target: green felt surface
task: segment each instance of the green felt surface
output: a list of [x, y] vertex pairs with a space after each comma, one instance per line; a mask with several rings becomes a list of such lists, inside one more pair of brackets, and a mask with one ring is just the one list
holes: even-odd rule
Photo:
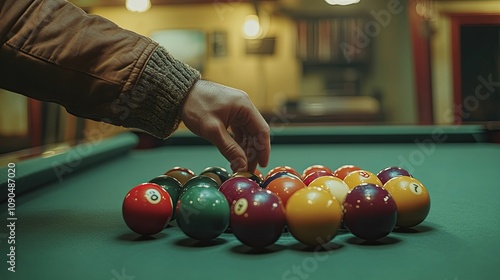
[[497, 179], [500, 165], [500, 146], [486, 143], [466, 144], [411, 144], [369, 144], [273, 145], [269, 167], [260, 169], [264, 173], [277, 165], [289, 165], [300, 171], [312, 164], [324, 164], [333, 168], [346, 164], [355, 164], [374, 173], [389, 165], [398, 165], [408, 168], [427, 188], [431, 196], [431, 211], [425, 222], [410, 232], [394, 232], [376, 244], [366, 244], [345, 231], [338, 234], [326, 249], [318, 251], [308, 249], [286, 234], [273, 246], [262, 252], [256, 252], [241, 244], [228, 232], [209, 244], [201, 244], [188, 238], [175, 226], [166, 229], [152, 238], [141, 238], [127, 228], [121, 217], [121, 205], [126, 192], [135, 185], [149, 180], [174, 166], [185, 166], [198, 173], [208, 166], [229, 166], [213, 146], [163, 147], [151, 150], [137, 150], [92, 166], [39, 189], [29, 192], [16, 200], [16, 273], [7, 271], [8, 237], [7, 204], [0, 204], [0, 279], [233, 279], [449, 279], [496, 279], [500, 273], [500, 240], [497, 236], [500, 232], [500, 187]]

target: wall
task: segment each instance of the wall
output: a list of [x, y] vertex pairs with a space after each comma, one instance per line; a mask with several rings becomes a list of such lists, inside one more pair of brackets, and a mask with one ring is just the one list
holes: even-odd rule
[[[278, 95], [294, 96], [298, 94], [299, 82], [299, 67], [295, 59], [294, 48], [289, 45], [294, 44], [293, 31], [293, 26], [288, 18], [280, 17], [273, 17], [267, 36], [276, 36], [276, 47], [275, 54], [271, 56], [246, 55], [245, 50], [245, 43], [241, 30], [245, 16], [253, 13], [253, 7], [248, 3], [237, 3], [190, 5], [154, 6], [148, 11], [144, 13], [133, 13], [128, 11], [123, 7], [105, 7], [92, 9], [92, 13], [108, 18], [124, 28], [132, 30], [140, 34], [148, 36], [154, 31], [166, 29], [195, 29], [205, 31], [207, 35], [214, 31], [227, 31], [228, 56], [222, 57], [213, 57], [208, 53], [206, 59], [206, 66], [203, 76], [207, 79], [241, 89], [247, 92], [257, 107], [263, 110], [269, 110], [273, 108]], [[265, 5], [263, 9], [270, 12], [272, 5]]]
[[433, 83], [433, 95], [435, 122], [439, 124], [448, 124], [453, 123], [453, 114], [449, 114], [454, 111], [454, 106], [452, 82], [452, 68], [450, 34], [450, 18], [446, 14], [455, 13], [487, 13], [491, 14], [496, 13], [500, 14], [500, 1], [440, 1], [435, 5], [439, 16], [435, 19], [434, 26], [434, 33], [432, 39], [432, 61]]
[[[276, 53], [272, 56], [258, 56], [245, 54], [245, 47], [241, 32], [244, 16], [253, 13], [251, 4], [238, 2], [234, 3], [220, 2], [225, 4], [153, 6], [151, 10], [141, 14], [128, 12], [124, 7], [102, 7], [93, 9], [92, 13], [106, 17], [121, 26], [147, 36], [153, 31], [165, 29], [199, 29], [209, 33], [222, 30], [227, 31], [229, 55], [218, 59], [207, 55], [204, 78], [245, 90], [259, 109], [270, 111], [287, 98], [295, 98], [301, 94], [321, 89], [322, 80], [310, 81], [303, 84], [301, 66], [295, 55], [295, 25], [287, 13], [271, 12], [280, 8], [272, 3], [265, 3], [263, 9], [273, 14], [268, 35], [277, 37]], [[364, 28], [376, 28], [368, 34], [370, 47], [374, 50], [373, 63], [361, 86], [362, 94], [370, 94], [376, 89], [384, 94], [383, 103], [389, 123], [415, 123], [416, 115], [410, 41], [408, 31], [408, 24], [405, 0], [381, 0], [367, 1], [348, 7], [334, 7], [326, 5], [323, 1], [316, 0], [307, 2], [301, 1], [299, 5], [306, 5], [310, 12], [325, 11], [331, 14], [350, 15], [365, 15], [369, 17], [371, 25]], [[388, 10], [388, 5], [400, 5], [405, 9], [382, 21], [373, 15], [383, 13]], [[292, 8], [301, 11], [306, 9], [297, 6]]]

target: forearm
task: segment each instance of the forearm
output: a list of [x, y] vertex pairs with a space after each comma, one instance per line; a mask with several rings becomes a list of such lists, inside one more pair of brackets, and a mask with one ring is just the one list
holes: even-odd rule
[[41, 100], [56, 102], [63, 105], [69, 112], [82, 117], [108, 122], [118, 125], [143, 129], [161, 138], [168, 136], [178, 124], [178, 110], [184, 96], [192, 85], [200, 76], [197, 71], [171, 57], [148, 38], [120, 28], [104, 18], [87, 15], [78, 8], [64, 1], [55, 0], [47, 1], [7, 0], [0, 3], [0, 15], [2, 22], [0, 29], [0, 87]]

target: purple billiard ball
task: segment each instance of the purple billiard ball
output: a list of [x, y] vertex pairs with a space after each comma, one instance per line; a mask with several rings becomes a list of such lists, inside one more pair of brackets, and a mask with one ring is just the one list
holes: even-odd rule
[[252, 189], [243, 193], [236, 199], [231, 207], [230, 222], [233, 234], [242, 243], [253, 248], [264, 248], [273, 244], [279, 239], [284, 230], [286, 223], [285, 210], [280, 198], [269, 190], [261, 189]]
[[374, 241], [382, 238], [388, 235], [395, 227], [397, 219], [397, 208], [394, 200], [387, 190], [377, 185], [368, 183], [364, 183], [352, 189], [347, 195], [344, 204], [344, 214], [343, 221], [346, 228], [354, 235], [362, 239], [369, 241]]
[[384, 185], [388, 180], [389, 180], [395, 177], [400, 176], [407, 176], [412, 177], [410, 173], [406, 170], [400, 167], [392, 166], [391, 167], [387, 167], [383, 169], [377, 173], [377, 176]]

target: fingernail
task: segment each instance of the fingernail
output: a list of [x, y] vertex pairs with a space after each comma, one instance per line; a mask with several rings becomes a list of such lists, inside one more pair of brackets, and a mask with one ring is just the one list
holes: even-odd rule
[[242, 158], [241, 157], [236, 159], [231, 162], [231, 168], [234, 172], [241, 171], [246, 171], [247, 167], [246, 161]]

